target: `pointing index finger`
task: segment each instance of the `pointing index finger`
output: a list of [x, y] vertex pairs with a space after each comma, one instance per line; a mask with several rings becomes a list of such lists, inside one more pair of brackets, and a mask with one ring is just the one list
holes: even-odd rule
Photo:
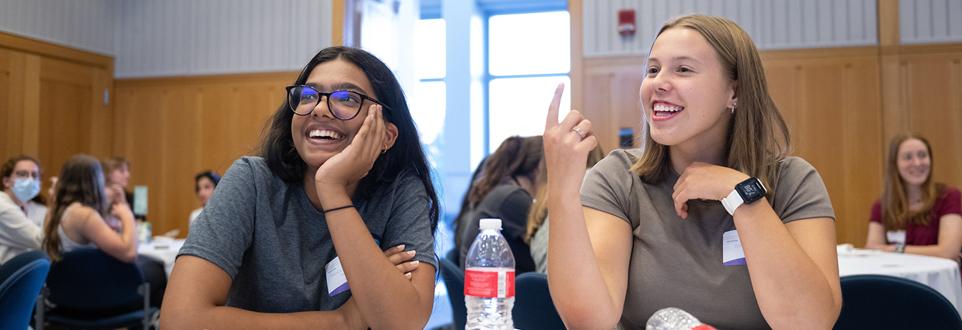
[[559, 122], [559, 110], [561, 99], [564, 89], [564, 83], [559, 83], [556, 89], [552, 100], [549, 106], [548, 112], [546, 120], [546, 124], [545, 128], [548, 129], [557, 126]]

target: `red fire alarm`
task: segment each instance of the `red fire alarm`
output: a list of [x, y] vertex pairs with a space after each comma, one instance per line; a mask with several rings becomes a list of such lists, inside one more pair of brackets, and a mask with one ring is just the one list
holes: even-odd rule
[[636, 30], [635, 15], [635, 9], [622, 9], [618, 11], [618, 25], [617, 29], [619, 34], [624, 37], [629, 37], [634, 35]]

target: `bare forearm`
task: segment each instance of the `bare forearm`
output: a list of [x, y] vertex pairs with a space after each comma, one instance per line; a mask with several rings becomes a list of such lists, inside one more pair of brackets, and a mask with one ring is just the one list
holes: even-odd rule
[[773, 328], [831, 328], [837, 318], [841, 304], [840, 297], [836, 300], [833, 287], [829, 283], [825, 275], [811, 258], [801, 248], [767, 202], [763, 200], [757, 203], [740, 207], [735, 214], [735, 223], [744, 250], [754, 292], [763, 316]]
[[960, 255], [959, 249], [953, 249], [947, 246], [939, 245], [909, 245], [905, 247], [905, 253], [909, 253], [943, 258], [954, 260], [958, 260]]
[[[621, 314], [620, 305], [613, 302], [608, 286], [600, 270], [599, 263], [595, 256], [580, 203], [567, 203], [560, 199], [549, 197], [548, 207], [551, 218], [551, 226], [549, 232], [548, 272], [549, 288], [555, 304], [569, 328], [583, 328], [588, 327], [613, 328]], [[574, 200], [580, 200], [576, 195]], [[579, 265], [574, 267], [569, 265]]]
[[243, 329], [247, 328], [254, 329], [272, 328], [281, 329], [339, 329], [358, 328], [357, 326], [351, 327], [339, 313], [333, 311], [317, 312], [277, 313], [259, 313], [231, 307], [221, 306], [213, 306], [206, 308], [182, 308], [176, 311], [162, 312], [160, 324], [169, 329], [199, 329], [204, 328]]
[[[328, 225], [336, 251], [341, 251], [338, 256], [349, 283], [361, 283], [357, 285], [351, 285], [352, 296], [357, 302], [358, 309], [372, 328], [421, 328], [426, 324], [433, 304], [433, 299], [425, 299], [416, 289], [412, 282], [402, 276], [394, 265], [384, 255], [383, 251], [377, 246], [362, 219], [355, 209], [349, 208], [326, 214]], [[322, 205], [348, 205], [350, 201], [345, 193], [342, 198], [330, 198]], [[418, 270], [422, 272], [429, 268], [422, 268]], [[433, 298], [433, 289], [430, 296]]]

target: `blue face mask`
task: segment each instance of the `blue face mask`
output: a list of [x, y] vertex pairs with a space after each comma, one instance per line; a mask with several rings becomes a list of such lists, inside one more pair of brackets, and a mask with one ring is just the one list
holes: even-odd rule
[[26, 202], [32, 199], [39, 193], [40, 189], [40, 181], [38, 180], [27, 178], [16, 178], [12, 190], [15, 196], [22, 202]]

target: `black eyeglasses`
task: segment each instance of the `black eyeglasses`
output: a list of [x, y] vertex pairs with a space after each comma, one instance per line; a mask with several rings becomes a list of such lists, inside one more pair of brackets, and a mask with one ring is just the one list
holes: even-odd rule
[[326, 97], [328, 108], [334, 117], [341, 120], [349, 120], [355, 118], [361, 110], [364, 100], [368, 100], [390, 110], [387, 106], [368, 96], [354, 91], [344, 90], [338, 90], [327, 93], [320, 92], [313, 87], [308, 85], [286, 86], [288, 97], [288, 103], [291, 109], [295, 114], [304, 116], [311, 114], [319, 103], [322, 96]]

